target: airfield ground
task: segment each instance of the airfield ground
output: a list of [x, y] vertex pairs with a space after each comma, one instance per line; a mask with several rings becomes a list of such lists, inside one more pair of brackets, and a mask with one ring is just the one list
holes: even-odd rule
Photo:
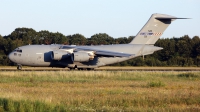
[[[130, 66], [126, 67], [110, 66], [105, 66], [103, 67], [95, 68], [95, 71], [200, 71], [200, 67], [133, 67], [135, 66], [131, 67]], [[49, 67], [33, 67], [23, 66], [22, 71], [67, 71], [71, 70], [67, 68], [63, 68]], [[17, 71], [17, 67], [15, 66], [0, 66], [0, 71]]]
[[200, 111], [200, 71], [192, 71], [187, 72], [175, 71], [131, 71], [61, 71], [0, 71], [0, 111], [38, 111], [36, 112], [43, 111], [182, 111]]

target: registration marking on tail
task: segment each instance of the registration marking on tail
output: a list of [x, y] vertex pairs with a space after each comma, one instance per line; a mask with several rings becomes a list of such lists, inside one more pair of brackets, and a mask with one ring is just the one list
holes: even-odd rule
[[141, 32], [140, 35], [146, 36], [150, 36], [154, 35], [159, 36], [157, 35], [162, 35], [164, 33], [158, 33], [146, 32]]
[[154, 35], [158, 36], [164, 34], [162, 33], [154, 33]]

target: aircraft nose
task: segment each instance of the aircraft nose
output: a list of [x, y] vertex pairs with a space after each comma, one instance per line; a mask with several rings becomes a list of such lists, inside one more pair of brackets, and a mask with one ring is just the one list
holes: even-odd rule
[[13, 57], [14, 59], [13, 55], [14, 57], [13, 53], [10, 53], [8, 56], [9, 59], [13, 62], [14, 62], [14, 60]]

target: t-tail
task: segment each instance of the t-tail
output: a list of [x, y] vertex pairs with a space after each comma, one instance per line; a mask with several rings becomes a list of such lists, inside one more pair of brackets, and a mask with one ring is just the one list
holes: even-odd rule
[[173, 21], [177, 19], [189, 19], [187, 18], [179, 18], [172, 16], [163, 14], [159, 14], [155, 13], [156, 14], [152, 14], [152, 15], [148, 21], [138, 33], [136, 36], [129, 44], [143, 44], [154, 45], [156, 42], [160, 37], [166, 29], [171, 23]]

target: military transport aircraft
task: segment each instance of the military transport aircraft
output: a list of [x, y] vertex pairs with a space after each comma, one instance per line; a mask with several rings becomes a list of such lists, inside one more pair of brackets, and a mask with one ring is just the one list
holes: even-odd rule
[[188, 19], [186, 18], [179, 18], [172, 16], [164, 14], [158, 14], [156, 13], [151, 15], [150, 19], [147, 22], [132, 41], [128, 44], [101, 45], [93, 46], [87, 46], [65, 45], [30, 45], [22, 46], [17, 48], [9, 54], [9, 59], [13, 62], [17, 63], [17, 69], [21, 70], [23, 65], [39, 67], [67, 67], [71, 69], [77, 68], [78, 70], [85, 69], [89, 70], [93, 69], [97, 67], [103, 66], [128, 60], [136, 57], [141, 56], [152, 54], [156, 51], [160, 50], [163, 48], [154, 46], [155, 43], [163, 33], [167, 27], [171, 24], [171, 22], [177, 19]]

